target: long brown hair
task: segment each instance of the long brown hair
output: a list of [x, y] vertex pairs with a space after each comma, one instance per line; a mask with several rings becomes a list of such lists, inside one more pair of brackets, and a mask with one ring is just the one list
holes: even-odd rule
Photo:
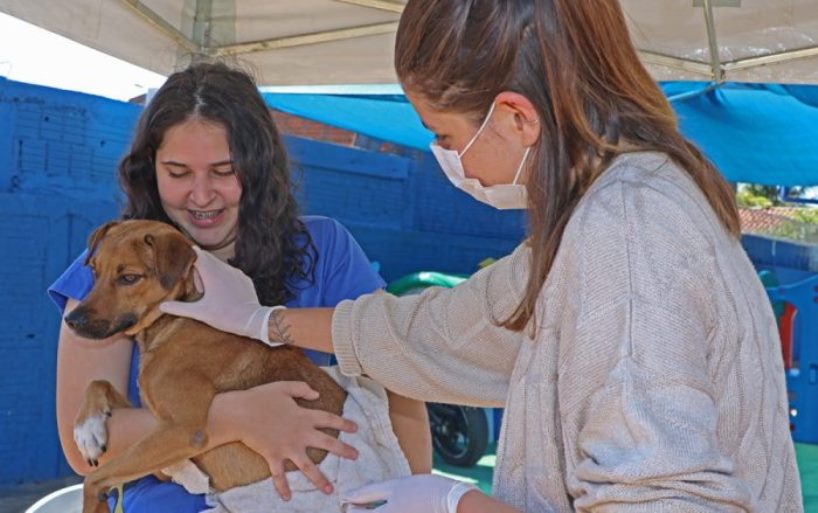
[[120, 184], [127, 201], [123, 213], [124, 219], [152, 219], [174, 224], [162, 208], [156, 180], [155, 155], [167, 130], [193, 117], [197, 117], [224, 125], [228, 135], [230, 152], [242, 190], [239, 206], [238, 229], [234, 257], [228, 262], [251, 277], [261, 303], [267, 305], [282, 304], [297, 294], [297, 283], [314, 280], [314, 271], [318, 256], [310, 235], [299, 216], [298, 206], [292, 191], [288, 158], [283, 142], [271, 115], [249, 72], [220, 62], [200, 62], [172, 74], [156, 93], [140, 116], [129, 150], [120, 163], [118, 172]]
[[407, 89], [422, 96], [436, 109], [470, 114], [485, 113], [498, 94], [509, 90], [526, 96], [536, 108], [541, 129], [527, 183], [529, 202], [529, 241], [532, 251], [531, 271], [524, 298], [511, 317], [501, 324], [519, 332], [533, 319], [536, 301], [557, 253], [565, 226], [582, 196], [618, 154], [631, 150], [664, 152], [687, 172], [704, 194], [727, 231], [738, 238], [741, 229], [732, 189], [709, 161], [678, 131], [676, 115], [659, 87], [641, 63], [631, 41], [618, 0], [409, 0], [399, 22], [395, 51], [395, 65], [399, 79]]

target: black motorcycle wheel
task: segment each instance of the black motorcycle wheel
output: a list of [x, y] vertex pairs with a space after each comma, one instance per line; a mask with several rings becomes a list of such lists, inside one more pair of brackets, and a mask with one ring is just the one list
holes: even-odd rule
[[467, 467], [473, 466], [484, 454], [488, 441], [488, 424], [486, 416], [483, 410], [479, 408], [433, 403], [427, 403], [429, 414], [433, 446], [438, 455], [447, 463], [454, 466]]

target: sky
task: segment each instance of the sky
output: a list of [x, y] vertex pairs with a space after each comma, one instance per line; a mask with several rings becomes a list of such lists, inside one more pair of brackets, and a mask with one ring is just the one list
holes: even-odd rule
[[0, 75], [11, 80], [97, 95], [118, 100], [126, 101], [161, 85], [165, 77], [100, 52], [0, 12]]

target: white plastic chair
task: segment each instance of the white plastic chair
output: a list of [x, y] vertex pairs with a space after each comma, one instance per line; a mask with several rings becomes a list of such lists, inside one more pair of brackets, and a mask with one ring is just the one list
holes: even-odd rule
[[82, 483], [80, 483], [57, 490], [40, 499], [27, 509], [24, 513], [80, 513], [82, 509]]

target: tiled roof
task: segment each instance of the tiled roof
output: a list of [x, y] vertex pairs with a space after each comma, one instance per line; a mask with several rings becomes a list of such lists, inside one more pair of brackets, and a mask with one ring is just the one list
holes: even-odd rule
[[739, 208], [742, 233], [762, 235], [777, 238], [810, 243], [818, 243], [818, 225], [804, 222], [793, 218], [794, 214], [800, 209], [796, 207], [773, 207], [765, 209]]

